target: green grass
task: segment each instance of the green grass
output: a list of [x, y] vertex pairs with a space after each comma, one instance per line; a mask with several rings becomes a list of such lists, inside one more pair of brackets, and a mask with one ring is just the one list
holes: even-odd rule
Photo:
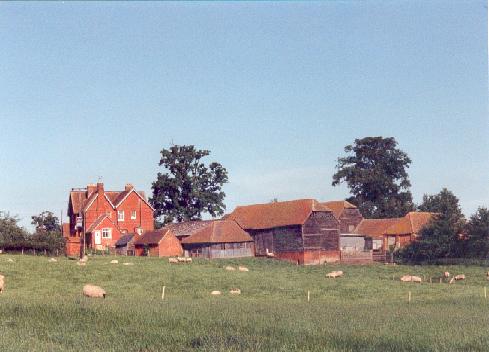
[[[489, 299], [483, 299], [483, 288], [488, 282], [485, 277], [486, 268], [479, 266], [392, 266], [381, 265], [361, 266], [335, 265], [304, 267], [267, 259], [196, 261], [189, 265], [169, 265], [166, 259], [133, 257], [119, 258], [119, 262], [134, 262], [133, 266], [108, 263], [113, 257], [91, 257], [86, 267], [77, 266], [75, 261], [62, 258], [56, 263], [51, 263], [44, 257], [0, 255], [0, 273], [6, 276], [6, 290], [0, 297], [0, 351], [292, 351], [487, 351], [489, 347]], [[399, 282], [399, 277], [405, 274], [432, 276], [439, 275], [446, 270], [454, 274], [465, 273], [468, 280], [451, 285], [435, 283], [412, 284]], [[93, 283], [107, 289], [107, 299], [91, 299], [81, 296], [84, 283]], [[251, 272], [231, 272], [224, 270], [224, 265], [246, 265]], [[339, 279], [326, 279], [325, 274], [332, 270], [344, 270], [345, 276]], [[230, 296], [228, 290], [236, 287], [242, 290], [241, 296]], [[211, 290], [222, 290], [223, 296], [210, 296]], [[161, 300], [162, 285], [166, 285], [165, 300]], [[412, 303], [407, 303], [408, 291], [412, 293]], [[307, 302], [307, 290], [311, 291], [311, 302]], [[6, 258], [13, 258], [15, 262], [10, 264]]]

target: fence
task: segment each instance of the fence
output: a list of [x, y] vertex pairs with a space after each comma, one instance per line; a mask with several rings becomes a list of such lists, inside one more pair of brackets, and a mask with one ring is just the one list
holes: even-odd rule
[[340, 260], [343, 262], [356, 264], [354, 263], [363, 264], [372, 263], [373, 261], [373, 254], [372, 250], [369, 250], [365, 251], [341, 251], [340, 254]]

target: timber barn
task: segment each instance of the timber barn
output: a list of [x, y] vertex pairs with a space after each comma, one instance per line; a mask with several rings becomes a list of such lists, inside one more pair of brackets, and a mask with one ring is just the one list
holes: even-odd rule
[[216, 220], [203, 223], [206, 224], [191, 235], [183, 238], [181, 242], [186, 254], [188, 254], [192, 257], [196, 257], [212, 259], [217, 258], [232, 258], [249, 257], [254, 256], [254, 245], [253, 240], [250, 235], [238, 226], [236, 222], [229, 220]]
[[339, 240], [339, 223], [330, 208], [313, 199], [296, 200], [244, 206], [239, 206], [225, 219], [233, 220], [253, 238], [256, 256], [273, 256], [279, 259], [307, 265], [339, 261], [340, 257]]
[[321, 203], [327, 207], [332, 210], [333, 214], [339, 223], [340, 229], [340, 234], [352, 234], [356, 228], [363, 219], [363, 217], [358, 208], [354, 205], [346, 201], [340, 200], [342, 201], [329, 201]]

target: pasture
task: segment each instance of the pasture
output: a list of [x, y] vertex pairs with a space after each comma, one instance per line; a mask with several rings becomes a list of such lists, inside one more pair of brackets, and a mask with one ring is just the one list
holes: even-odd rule
[[[333, 265], [303, 267], [269, 259], [195, 261], [191, 264], [169, 264], [166, 258], [117, 257], [119, 264], [108, 264], [113, 257], [91, 257], [85, 267], [76, 265], [75, 261], [62, 258], [51, 264], [46, 257], [0, 255], [0, 273], [6, 277], [6, 289], [0, 296], [0, 351], [7, 351], [320, 351], [487, 351], [489, 344], [489, 299], [484, 299], [484, 286], [489, 283], [485, 277], [486, 268], [478, 266], [393, 266], [379, 265], [363, 266]], [[398, 277], [407, 274], [429, 277], [439, 275], [446, 270], [453, 274], [466, 273], [467, 280], [450, 285], [435, 283], [401, 283]], [[87, 283], [103, 286], [108, 295], [106, 299], [92, 299], [82, 296], [82, 286]], [[338, 279], [326, 279], [324, 274], [333, 270], [344, 270], [345, 276]], [[245, 265], [250, 272], [224, 271], [226, 265]], [[242, 295], [231, 296], [228, 291], [233, 288], [241, 288]], [[210, 296], [212, 290], [222, 290], [222, 296]], [[133, 266], [123, 266], [121, 262], [133, 262]], [[160, 298], [165, 284], [165, 300]], [[306, 301], [308, 289], [312, 300]], [[408, 303], [408, 290], [413, 296]]]

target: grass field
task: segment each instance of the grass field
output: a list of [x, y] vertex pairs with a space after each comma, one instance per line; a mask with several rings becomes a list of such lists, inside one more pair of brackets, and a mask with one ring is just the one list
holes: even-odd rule
[[[388, 266], [382, 265], [360, 266], [335, 265], [304, 267], [266, 259], [197, 261], [189, 265], [169, 265], [165, 259], [132, 257], [118, 258], [120, 262], [129, 261], [135, 265], [108, 264], [113, 257], [91, 257], [86, 267], [77, 266], [75, 261], [62, 258], [56, 263], [51, 263], [44, 257], [1, 255], [0, 260], [0, 273], [6, 276], [6, 290], [0, 297], [0, 351], [292, 351], [487, 351], [489, 347], [489, 298], [484, 300], [485, 268], [476, 266]], [[445, 270], [454, 274], [465, 273], [468, 280], [451, 285], [435, 283], [412, 284], [398, 282], [403, 274], [438, 275]], [[109, 293], [106, 299], [91, 299], [81, 296], [84, 283], [100, 284]], [[247, 265], [249, 272], [231, 272], [224, 270], [224, 265]], [[331, 270], [344, 270], [345, 276], [339, 279], [326, 279], [325, 274]], [[232, 296], [227, 292], [234, 287], [242, 289], [241, 296]], [[211, 290], [222, 290], [223, 296], [210, 296]], [[165, 300], [161, 299], [162, 285], [166, 285]], [[408, 291], [412, 292], [412, 302], [408, 303]], [[311, 292], [311, 301], [307, 302], [307, 290]], [[12, 257], [15, 263], [7, 262]]]

